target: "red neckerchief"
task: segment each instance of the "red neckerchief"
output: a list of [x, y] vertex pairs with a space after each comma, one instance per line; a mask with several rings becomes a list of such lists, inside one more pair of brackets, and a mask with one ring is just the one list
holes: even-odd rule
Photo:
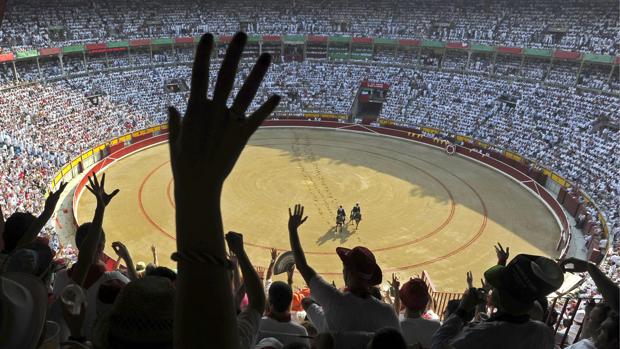
[[282, 314], [273, 313], [270, 311], [268, 311], [266, 315], [270, 318], [276, 320], [276, 321], [285, 323], [291, 321], [291, 316], [290, 312], [287, 311], [286, 313]]

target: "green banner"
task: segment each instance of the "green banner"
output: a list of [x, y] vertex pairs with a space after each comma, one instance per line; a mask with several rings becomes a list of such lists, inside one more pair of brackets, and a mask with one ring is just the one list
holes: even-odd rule
[[301, 35], [286, 35], [283, 37], [283, 41], [286, 43], [298, 43], [300, 44], [305, 42], [305, 36]]
[[375, 38], [373, 42], [374, 42], [374, 44], [393, 45], [399, 44], [397, 39], [381, 38]]
[[349, 59], [349, 54], [347, 53], [329, 53], [329, 58], [333, 60], [345, 60]]
[[523, 51], [524, 56], [525, 55], [537, 57], [551, 57], [552, 53], [552, 51], [548, 49], [525, 48]]
[[609, 55], [595, 54], [587, 53], [585, 54], [584, 55], [584, 61], [595, 63], [604, 63], [609, 64], [613, 63], [614, 57], [614, 56]]
[[331, 36], [328, 38], [328, 42], [333, 43], [341, 43], [346, 44], [350, 43], [351, 39], [351, 37], [345, 36]]
[[495, 51], [495, 47], [493, 46], [477, 44], [471, 44], [471, 49], [472, 51], [483, 52], [493, 52]]
[[370, 53], [368, 54], [351, 54], [350, 58], [351, 60], [364, 61], [370, 60], [372, 59], [372, 55]]
[[120, 48], [129, 47], [129, 41], [118, 41], [116, 42], [108, 42], [107, 45], [108, 48]]
[[62, 49], [63, 54], [71, 53], [82, 52], [84, 51], [84, 45], [72, 45], [64, 47]]
[[260, 35], [249, 35], [247, 41], [247, 42], [252, 43], [258, 43], [260, 40], [261, 42], [262, 36]]
[[422, 47], [431, 48], [443, 48], [445, 47], [445, 43], [441, 41], [431, 40], [423, 40], [421, 44]]
[[38, 50], [34, 49], [36, 50], [30, 50], [18, 52], [16, 54], [16, 58], [19, 59], [34, 58], [39, 56], [39, 54]]
[[153, 45], [171, 45], [174, 43], [174, 39], [172, 38], [161, 38], [157, 39], [153, 39], [151, 43]]
[[[195, 36], [194, 39], [194, 43], [198, 43], [200, 41], [201, 37], [202, 36]], [[218, 35], [213, 35], [214, 41], [214, 43], [218, 43], [219, 37]]]

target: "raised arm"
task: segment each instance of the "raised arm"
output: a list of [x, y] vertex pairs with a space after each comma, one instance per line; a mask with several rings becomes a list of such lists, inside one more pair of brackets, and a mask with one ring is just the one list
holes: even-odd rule
[[278, 256], [278, 252], [277, 249], [273, 248], [271, 250], [271, 258], [270, 263], [268, 267], [266, 275], [265, 280], [270, 280], [273, 275], [273, 273], [275, 265], [276, 260]]
[[157, 249], [155, 244], [152, 244], [151, 246], [151, 250], [153, 259], [153, 263], [155, 266], [159, 266], [158, 260]]
[[397, 317], [400, 313], [400, 308], [401, 306], [399, 293], [400, 287], [400, 281], [397, 275], [393, 273], [392, 276], [392, 280], [390, 284], [394, 292], [394, 304], [393, 302], [394, 309], [397, 315]]
[[131, 281], [134, 281], [138, 279], [138, 275], [136, 269], [129, 251], [125, 245], [119, 241], [116, 241], [111, 244], [113, 249], [116, 253], [118, 257], [124, 260], [128, 271], [128, 276]]
[[[237, 69], [247, 37], [244, 33], [237, 33], [229, 45], [218, 76], [212, 100], [207, 98], [210, 58], [213, 47], [213, 35], [204, 34], [197, 46], [187, 110], [183, 119], [174, 107], [169, 107], [169, 143], [175, 192], [177, 253], [173, 255], [178, 263], [178, 272], [174, 329], [175, 348], [238, 348], [236, 317], [226, 259], [220, 200], [223, 185], [248, 140], [262, 122], [276, 107], [279, 102], [279, 96], [273, 96], [247, 118], [246, 111], [250, 105], [270, 64], [271, 58], [269, 54], [262, 54], [235, 98], [231, 107], [227, 108], [227, 101], [234, 84]], [[218, 301], [205, 303], [205, 298]]]
[[[233, 293], [234, 293], [238, 294], [243, 284], [242, 280], [241, 279], [241, 274], [239, 269], [239, 265], [238, 258], [234, 253], [232, 253], [229, 258], [230, 261], [232, 266], [232, 281]], [[235, 305], [237, 306], [241, 303], [235, 302]]]
[[68, 183], [61, 183], [58, 190], [55, 192], [51, 192], [45, 202], [44, 209], [43, 211], [37, 218], [28, 228], [26, 232], [17, 243], [16, 250], [30, 243], [35, 240], [37, 236], [42, 229], [49, 220], [53, 214], [58, 201], [62, 193], [66, 187]]
[[569, 258], [562, 261], [560, 264], [562, 268], [565, 272], [574, 272], [578, 273], [587, 271], [592, 278], [598, 290], [601, 294], [604, 301], [614, 309], [618, 309], [620, 306], [620, 288], [599, 269], [594, 263], [574, 258]]
[[226, 236], [226, 240], [231, 251], [234, 252], [238, 259], [239, 266], [243, 274], [244, 284], [248, 298], [249, 306], [262, 315], [265, 309], [265, 293], [260, 279], [257, 273], [245, 251], [243, 243], [243, 235], [235, 232], [229, 232]]
[[0, 208], [0, 237], [2, 237], [3, 236], [5, 223], [4, 215], [1, 205]]
[[83, 287], [88, 271], [98, 255], [97, 253], [99, 244], [101, 237], [103, 219], [106, 207], [112, 199], [119, 191], [118, 189], [114, 190], [111, 194], [107, 194], [104, 187], [105, 183], [105, 173], [102, 177], [100, 184], [95, 173], [92, 177], [88, 178], [90, 185], [85, 187], [96, 197], [97, 203], [93, 220], [88, 231], [87, 235], [81, 245], [74, 271], [71, 276], [74, 282]]
[[299, 226], [303, 224], [308, 217], [303, 217], [304, 207], [299, 204], [296, 204], [294, 210], [293, 214], [289, 207], [289, 219], [288, 226], [291, 249], [294, 253], [295, 265], [304, 279], [305, 283], [309, 285], [312, 278], [316, 276], [316, 272], [307, 263], [305, 255], [300, 242], [298, 231]]
[[498, 243], [495, 247], [498, 262], [496, 264], [506, 266], [508, 258], [509, 258], [509, 247], [506, 247], [505, 251], [504, 249], [500, 243], [498, 241]]

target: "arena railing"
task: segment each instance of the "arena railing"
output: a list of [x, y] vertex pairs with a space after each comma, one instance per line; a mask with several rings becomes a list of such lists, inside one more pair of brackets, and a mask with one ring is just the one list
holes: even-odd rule
[[431, 279], [430, 274], [425, 270], [422, 271], [421, 278], [427, 286], [432, 300], [432, 307], [434, 312], [439, 316], [440, 320], [445, 320], [444, 314], [448, 304], [449, 300], [460, 300], [462, 297], [462, 293], [452, 292], [438, 291], [435, 286]]

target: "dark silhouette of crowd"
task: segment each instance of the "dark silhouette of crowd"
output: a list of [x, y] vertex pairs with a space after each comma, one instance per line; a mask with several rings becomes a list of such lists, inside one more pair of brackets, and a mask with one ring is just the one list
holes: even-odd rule
[[[365, 247], [337, 248], [335, 252], [342, 261], [344, 288], [339, 290], [308, 265], [301, 242], [304, 221], [312, 218], [299, 203], [289, 208], [288, 233], [295, 269], [288, 268], [289, 282], [264, 282], [261, 268], [253, 264], [245, 251], [242, 233], [224, 231], [220, 203], [223, 186], [250, 137], [279, 104], [281, 97], [273, 94], [252, 113], [248, 110], [271, 63], [271, 56], [266, 53], [260, 56], [236, 95], [231, 95], [247, 36], [239, 32], [234, 36], [218, 73], [210, 73], [210, 60], [214, 36], [205, 33], [200, 40], [193, 65], [188, 105], [183, 117], [175, 107], [169, 107], [169, 142], [176, 208], [176, 251], [170, 257], [178, 267], [174, 270], [152, 264], [142, 270], [135, 265], [126, 246], [120, 240], [110, 243], [125, 267], [120, 270], [108, 270], [101, 260], [103, 248], [109, 243], [102, 228], [107, 206], [120, 190], [106, 188], [106, 175], [89, 174], [87, 189], [97, 202], [91, 222], [82, 224], [76, 232], [77, 261], [69, 268], [57, 262], [48, 241], [38, 236], [53, 212], [66, 185], [50, 193], [39, 216], [17, 212], [0, 221], [3, 245], [0, 261], [0, 348], [377, 348], [552, 348], [556, 346], [553, 324], [548, 321], [553, 311], [547, 297], [562, 286], [565, 273], [588, 273], [603, 297], [592, 304], [581, 325], [581, 335], [570, 348], [618, 348], [618, 328], [619, 288], [593, 263], [571, 258], [558, 262], [543, 256], [518, 254], [511, 259], [509, 248], [497, 245], [498, 263], [481, 272], [482, 284], [475, 287], [473, 274], [464, 275], [464, 291], [460, 300], [451, 303], [442, 322], [426, 318], [427, 311], [433, 307], [433, 300], [427, 284], [415, 276], [402, 284], [393, 276], [390, 291], [396, 301], [390, 305], [377, 287], [386, 279], [372, 251]], [[296, 268], [310, 291], [301, 303], [305, 315], [303, 319], [294, 319], [290, 308], [296, 306], [291, 276]], [[210, 76], [217, 76], [211, 99], [207, 97]], [[269, 280], [275, 266], [272, 262], [266, 272]]]

